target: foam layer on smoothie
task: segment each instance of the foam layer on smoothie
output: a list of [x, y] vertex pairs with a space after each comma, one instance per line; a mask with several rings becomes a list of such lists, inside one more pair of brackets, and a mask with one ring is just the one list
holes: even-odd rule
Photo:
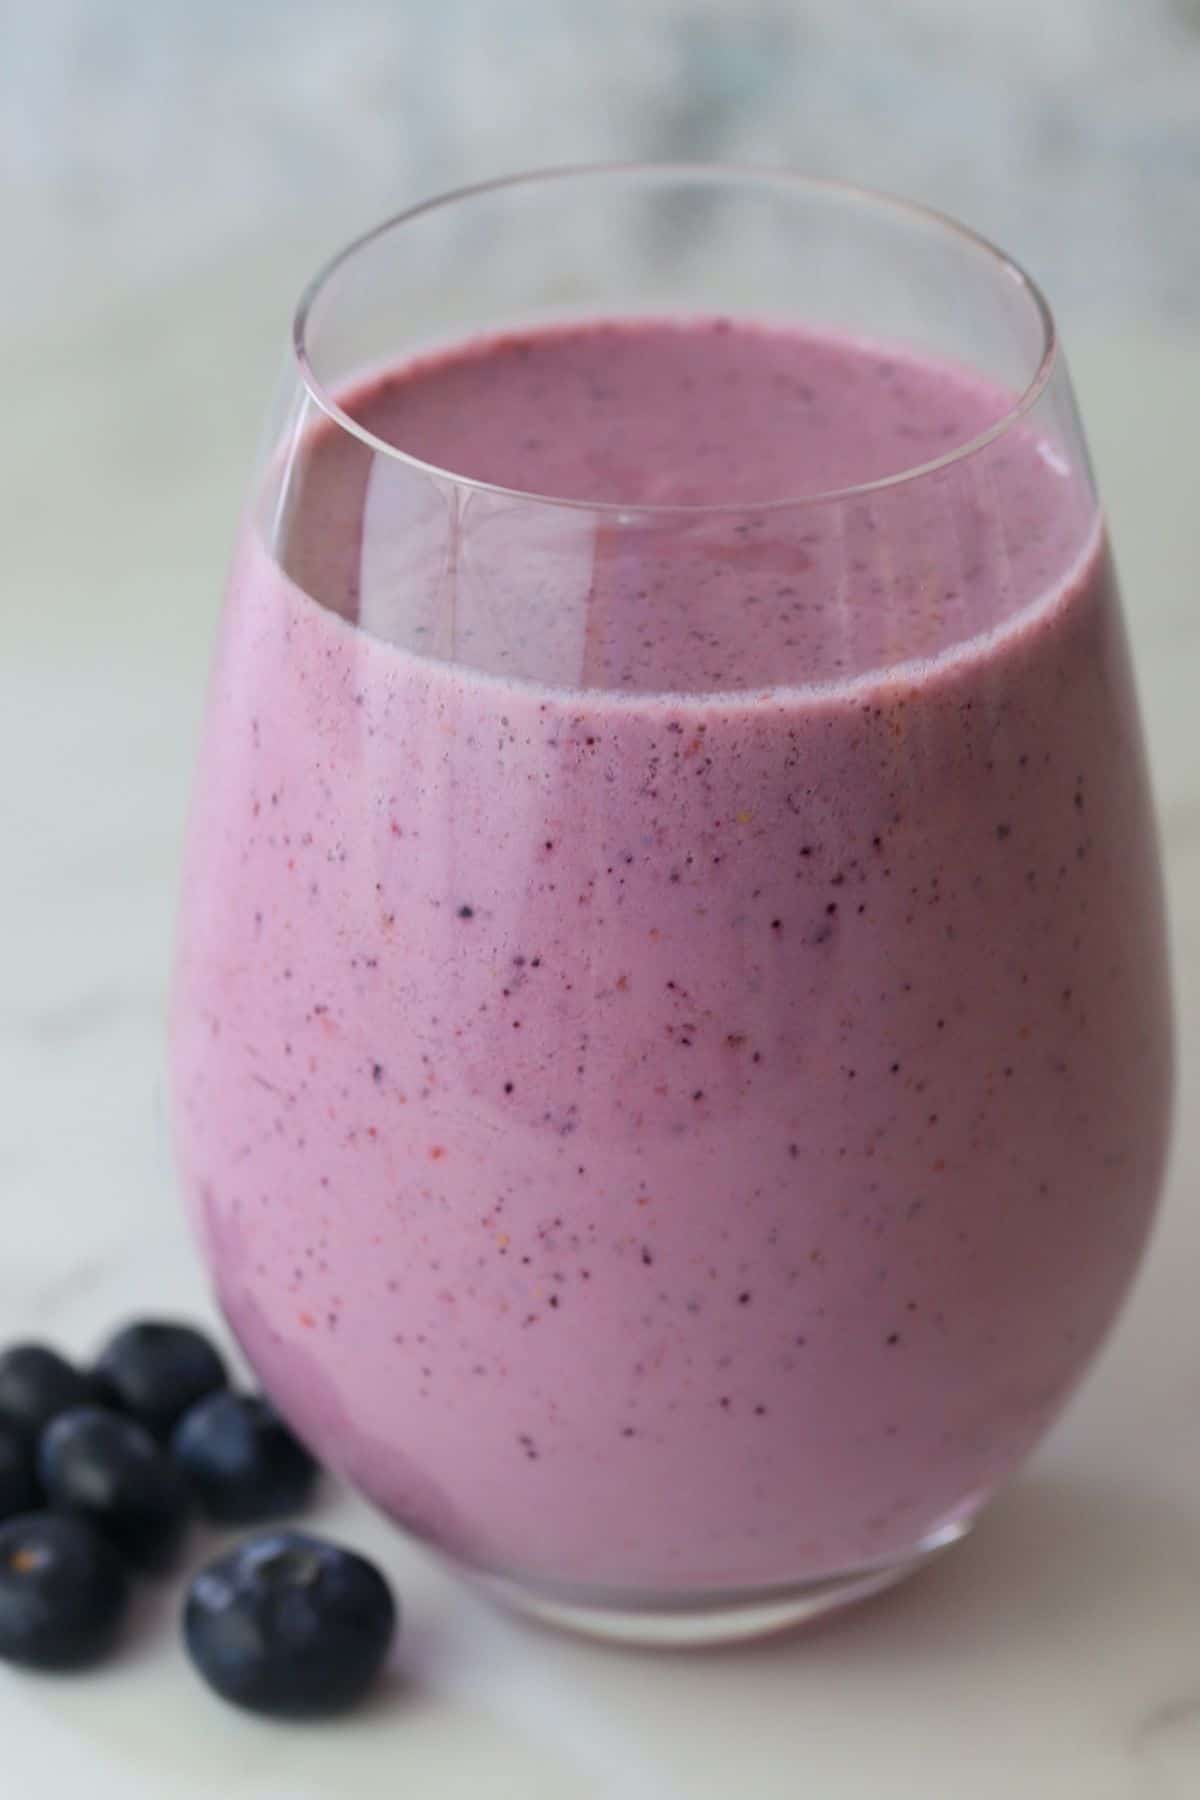
[[[895, 476], [975, 440], [1009, 414], [1016, 397], [972, 374], [864, 344], [714, 319], [696, 324], [629, 321], [483, 339], [414, 363], [341, 396], [346, 411], [377, 439], [458, 475], [603, 507], [546, 505], [430, 478], [326, 424], [304, 438], [297, 452], [303, 473], [280, 553], [300, 588], [379, 637], [480, 671], [557, 686], [628, 692], [710, 692], [838, 682], [914, 659], [932, 659], [1011, 618], [1062, 580], [1079, 555], [1093, 510], [1086, 485], [1030, 425], [1015, 424], [983, 455], [969, 456], [926, 478], [827, 503], [814, 496]], [[637, 506], [688, 509], [638, 515]]]

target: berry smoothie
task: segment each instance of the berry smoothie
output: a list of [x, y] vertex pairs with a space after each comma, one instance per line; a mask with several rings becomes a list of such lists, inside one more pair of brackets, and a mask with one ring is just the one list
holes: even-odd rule
[[[411, 360], [339, 397], [362, 433], [470, 480], [581, 504], [542, 505], [482, 486], [457, 488], [321, 418], [297, 432], [287, 517], [247, 523], [232, 576], [191, 831], [174, 1006], [174, 1095], [181, 1166], [224, 1309], [273, 1398], [316, 1448], [399, 1521], [478, 1567], [594, 1591], [753, 1589], [888, 1562], [970, 1515], [1046, 1431], [1107, 1329], [1134, 1271], [1158, 1190], [1168, 1120], [1169, 1035], [1160, 898], [1141, 746], [1109, 562], [1087, 483], [1028, 422], [919, 478], [887, 484], [995, 428], [1011, 398], [965, 371], [832, 336], [729, 321], [629, 319], [514, 331]], [[789, 503], [872, 481], [852, 497]]]

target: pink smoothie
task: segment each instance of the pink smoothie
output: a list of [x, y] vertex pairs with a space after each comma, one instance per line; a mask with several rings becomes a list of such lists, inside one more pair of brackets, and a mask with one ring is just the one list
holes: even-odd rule
[[1028, 424], [936, 474], [835, 503], [780, 504], [933, 461], [997, 423], [1008, 398], [966, 373], [829, 337], [712, 321], [595, 323], [476, 341], [397, 369], [342, 397], [365, 432], [475, 480], [582, 501], [742, 508], [641, 518], [451, 489], [321, 421], [297, 438], [295, 498], [272, 540], [250, 519], [232, 577], [193, 819], [174, 1008], [174, 1078], [180, 1159], [224, 1309], [266, 1385], [319, 1450], [400, 1521], [484, 1568], [602, 1589], [694, 1589], [792, 1582], [899, 1556], [977, 1507], [1044, 1433], [1112, 1320], [1144, 1242], [1165, 1150], [1169, 1051], [1160, 901], [1142, 755], [1109, 564], [1086, 486]]

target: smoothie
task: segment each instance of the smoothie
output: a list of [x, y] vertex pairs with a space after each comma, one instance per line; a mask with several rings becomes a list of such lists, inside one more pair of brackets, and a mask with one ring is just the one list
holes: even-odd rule
[[[318, 415], [292, 443], [290, 503], [250, 517], [232, 576], [191, 832], [172, 1028], [176, 1130], [191, 1202], [227, 1315], [272, 1396], [317, 1449], [401, 1522], [481, 1568], [601, 1592], [751, 1589], [888, 1562], [971, 1514], [1042, 1436], [1111, 1322], [1143, 1245], [1164, 1158], [1170, 1060], [1160, 901], [1139, 733], [1107, 554], [1086, 483], [1030, 424], [1015, 423], [955, 463], [887, 486], [997, 427], [1011, 398], [965, 371], [833, 337], [714, 319], [600, 321], [479, 339], [393, 369], [338, 397], [361, 437]], [[473, 481], [584, 504], [540, 505], [372, 452], [372, 439]]]

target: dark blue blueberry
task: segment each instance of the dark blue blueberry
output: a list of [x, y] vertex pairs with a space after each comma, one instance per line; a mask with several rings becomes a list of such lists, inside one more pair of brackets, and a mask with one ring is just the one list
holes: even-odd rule
[[172, 1435], [172, 1453], [201, 1507], [211, 1520], [223, 1524], [248, 1524], [266, 1522], [299, 1510], [308, 1500], [318, 1473], [317, 1465], [265, 1398], [223, 1391], [206, 1397], [187, 1412]]
[[54, 1417], [70, 1408], [91, 1403], [96, 1396], [90, 1378], [49, 1347], [36, 1343], [14, 1345], [0, 1355], [0, 1421], [22, 1432], [34, 1442]]
[[25, 1433], [0, 1423], [0, 1520], [36, 1510], [42, 1505], [42, 1496], [36, 1473], [35, 1453]]
[[129, 1580], [122, 1561], [109, 1542], [82, 1519], [35, 1511], [0, 1524], [0, 1658], [36, 1669], [73, 1669], [98, 1660], [112, 1646], [125, 1614], [129, 1596]]
[[190, 1584], [183, 1613], [186, 1647], [200, 1674], [220, 1696], [251, 1711], [280, 1716], [311, 1717], [343, 1711], [363, 1696], [383, 1667], [396, 1626], [397, 1608], [386, 1580], [372, 1564], [359, 1555], [304, 1533], [280, 1532], [253, 1538], [199, 1571]]
[[166, 1439], [183, 1413], [205, 1395], [228, 1386], [228, 1374], [224, 1361], [209, 1339], [196, 1328], [175, 1322], [150, 1320], [132, 1323], [118, 1332], [106, 1345], [96, 1364], [95, 1376], [115, 1394], [117, 1403], [157, 1437]]
[[48, 1427], [39, 1447], [38, 1472], [47, 1497], [54, 1510], [80, 1516], [102, 1533], [131, 1564], [152, 1573], [170, 1567], [180, 1546], [190, 1507], [186, 1484], [170, 1458], [136, 1421], [101, 1408], [87, 1407], [63, 1414]]

